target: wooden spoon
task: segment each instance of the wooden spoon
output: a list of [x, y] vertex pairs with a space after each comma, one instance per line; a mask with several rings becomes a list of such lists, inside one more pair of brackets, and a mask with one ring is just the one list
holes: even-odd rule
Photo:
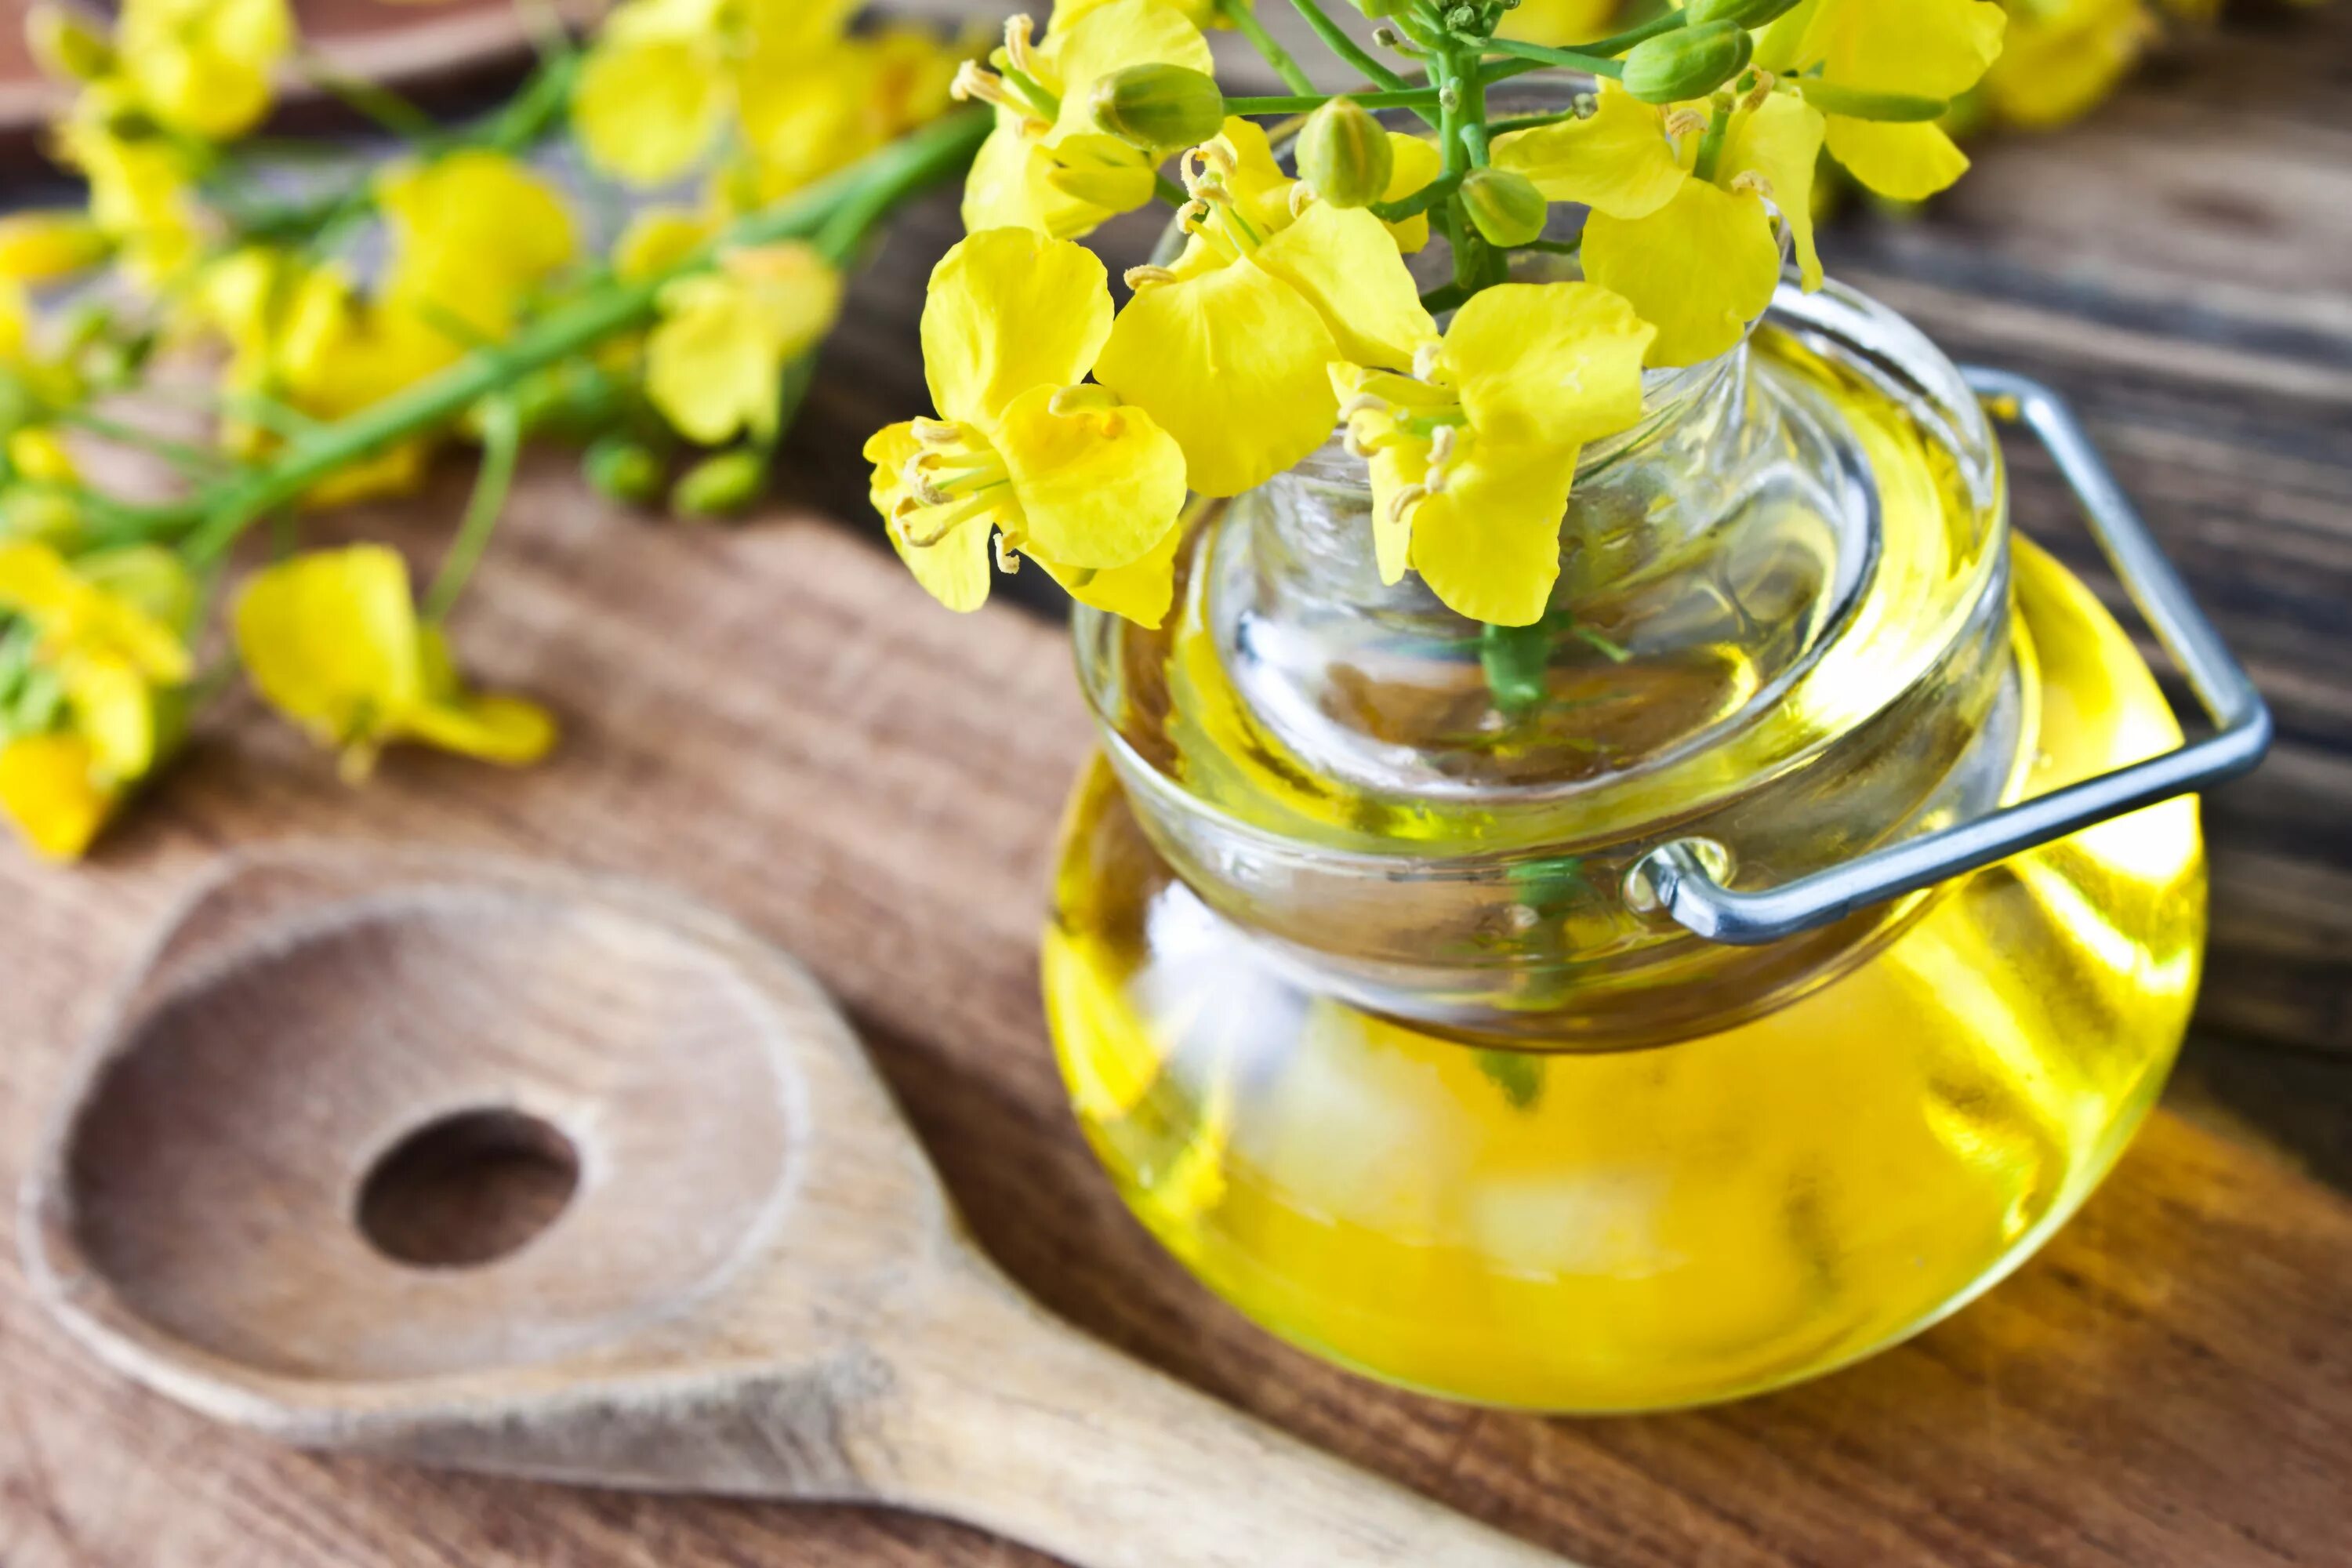
[[[1557, 1560], [1322, 1455], [1100, 1345], [1038, 1309], [979, 1254], [845, 1023], [798, 964], [721, 919], [650, 889], [522, 865], [373, 852], [278, 850], [234, 861], [167, 922], [84, 1058], [27, 1185], [25, 1238], [35, 1289], [72, 1333], [110, 1366], [213, 1416], [290, 1442], [585, 1484], [889, 1504], [955, 1517], [1092, 1568], [1557, 1564]], [[436, 1253], [416, 1204], [467, 1168], [523, 1173], [520, 1219], [545, 1228]]]

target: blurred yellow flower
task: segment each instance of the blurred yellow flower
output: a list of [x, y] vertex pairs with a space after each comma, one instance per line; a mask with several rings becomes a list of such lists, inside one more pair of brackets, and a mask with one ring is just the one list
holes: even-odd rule
[[682, 278], [662, 289], [659, 319], [646, 343], [646, 394], [678, 431], [705, 446], [721, 443], [744, 429], [763, 441], [776, 433], [780, 412], [780, 379], [785, 366], [813, 350], [837, 318], [844, 286], [839, 272], [808, 244], [789, 243], [730, 250], [712, 271]]
[[617, 276], [633, 280], [651, 277], [675, 266], [711, 238], [719, 225], [714, 217], [704, 212], [682, 207], [656, 205], [639, 209], [632, 217], [613, 247], [612, 262]]
[[[1826, 149], [1857, 180], [1880, 195], [1904, 201], [1923, 200], [1951, 185], [1969, 167], [1968, 159], [1935, 121], [1942, 105], [1975, 88], [2000, 54], [2007, 18], [1994, 0], [1809, 0], [1763, 29], [1756, 47], [1754, 65], [1794, 82], [1811, 103], [1827, 113]], [[1906, 117], [1889, 107], [1896, 100], [1920, 104], [1915, 117]]]
[[[240, 250], [204, 269], [194, 292], [198, 310], [230, 345], [222, 384], [231, 394], [268, 398], [317, 420], [334, 420], [352, 415], [455, 362], [464, 350], [448, 333], [410, 311], [387, 308], [363, 298], [338, 268], [309, 266], [289, 254], [257, 247]], [[395, 444], [331, 474], [304, 497], [313, 508], [411, 489], [422, 478], [431, 442], [422, 437]], [[265, 457], [281, 440], [265, 420], [232, 416], [222, 430], [226, 448], [247, 458]]]
[[410, 740], [502, 764], [522, 765], [541, 758], [555, 741], [555, 725], [544, 710], [517, 698], [470, 693], [461, 684], [439, 627], [421, 624], [415, 610], [406, 563], [395, 551], [376, 544], [299, 555], [260, 571], [245, 585], [234, 607], [233, 629], [239, 658], [264, 700], [320, 742], [340, 749], [346, 778], [363, 778], [384, 744]]
[[1654, 331], [1622, 297], [1591, 283], [1504, 284], [1477, 293], [1460, 309], [1444, 339], [1423, 346], [1411, 375], [1339, 365], [1332, 373], [1348, 420], [1350, 448], [1370, 459], [1374, 495], [1376, 551], [1384, 581], [1396, 582], [1410, 564], [1446, 605], [1465, 616], [1496, 625], [1529, 625], [1542, 617], [1559, 572], [1560, 526], [1584, 443], [1629, 428], [1643, 414], [1643, 362]]
[[1195, 200], [1183, 220], [1193, 237], [1173, 266], [1129, 273], [1138, 293], [1119, 316], [1095, 371], [1099, 380], [1150, 416], [1182, 446], [1192, 489], [1208, 496], [1237, 495], [1296, 463], [1329, 438], [1339, 410], [1327, 369], [1333, 361], [1394, 368], [1411, 364], [1415, 346], [1434, 330], [1392, 235], [1371, 212], [1310, 201], [1293, 217], [1290, 180], [1275, 164], [1262, 128], [1235, 118], [1218, 139], [1186, 156], [1184, 173]]
[[107, 236], [85, 212], [39, 209], [0, 216], [0, 279], [30, 283], [44, 282], [78, 272], [104, 258], [110, 247]]
[[970, 65], [957, 79], [958, 94], [997, 105], [997, 126], [979, 152], [967, 181], [962, 215], [968, 231], [1022, 226], [1058, 238], [1079, 238], [1113, 216], [1146, 205], [1155, 195], [1155, 158], [1105, 131], [1095, 116], [1092, 100], [1101, 79], [1133, 66], [1165, 63], [1212, 75], [1214, 63], [1199, 26], [1169, 0], [1107, 0], [1069, 19], [1058, 16], [1043, 44], [1031, 43], [1029, 17], [1018, 15], [1008, 21], [1001, 74]]
[[288, 0], [124, 0], [115, 40], [123, 70], [144, 109], [171, 130], [210, 141], [227, 141], [253, 127], [269, 109], [273, 72], [294, 47], [294, 30]]
[[2074, 120], [2105, 98], [2137, 62], [2158, 31], [2144, 0], [2008, 0], [2010, 22], [2002, 53], [1984, 79], [1984, 90], [1997, 116], [2010, 123], [2032, 129], [2053, 128]]
[[0, 545], [0, 609], [20, 617], [37, 632], [33, 658], [56, 676], [66, 698], [73, 730], [86, 744], [94, 773], [101, 783], [121, 783], [143, 775], [155, 761], [158, 735], [154, 692], [184, 684], [192, 673], [191, 659], [175, 627], [194, 607], [194, 590], [177, 556], [148, 546], [107, 552], [71, 564], [49, 543], [20, 539]]
[[548, 183], [508, 155], [469, 148], [426, 163], [399, 166], [378, 179], [377, 195], [394, 247], [381, 298], [388, 310], [412, 311], [438, 328], [452, 329], [467, 348], [510, 334], [528, 296], [574, 257], [573, 225], [563, 203]]
[[117, 129], [116, 111], [125, 107], [102, 87], [85, 93], [58, 130], [58, 148], [64, 160], [80, 171], [89, 184], [89, 214], [94, 225], [120, 251], [130, 276], [147, 288], [160, 289], [176, 279], [200, 254], [208, 221], [194, 194], [184, 151], [161, 137], [121, 133]]
[[608, 174], [639, 184], [657, 184], [682, 174], [707, 153], [744, 90], [758, 91], [761, 81], [779, 70], [796, 71], [837, 43], [856, 0], [631, 0], [609, 15], [589, 51], [572, 100], [572, 124], [592, 163]]
[[1806, 287], [1819, 287], [1822, 271], [1813, 238], [1812, 181], [1826, 123], [1821, 112], [1791, 94], [1773, 93], [1745, 101], [1732, 111], [1711, 179], [1699, 179], [1694, 169], [1707, 115], [1697, 108], [1663, 108], [1643, 102], [1612, 83], [1603, 83], [1595, 115], [1497, 138], [1493, 154], [1496, 165], [1528, 175], [1550, 200], [1583, 203], [1592, 208], [1581, 244], [1587, 279], [1625, 297], [1659, 331], [1650, 352], [1654, 365], [1677, 366], [1699, 363], [1736, 345], [1771, 301], [1781, 270], [1781, 249], [1773, 226], [1773, 208], [1788, 225]]
[[771, 204], [845, 166], [945, 111], [961, 56], [924, 29], [898, 26], [742, 72], [738, 93], [742, 156], [728, 173], [724, 187], [732, 206], [741, 210]]
[[71, 731], [47, 731], [0, 742], [0, 814], [5, 814], [29, 848], [50, 860], [68, 861], [81, 857], [111, 814], [120, 788], [103, 779], [88, 742]]
[[874, 467], [871, 494], [898, 552], [925, 587], [952, 610], [977, 609], [989, 594], [991, 537], [1001, 534], [1001, 551], [1034, 558], [1082, 601], [1156, 625], [1169, 605], [1178, 521], [1186, 495], [1184, 455], [1147, 413], [1084, 381], [1111, 329], [1112, 308], [1103, 265], [1083, 247], [1020, 227], [975, 233], [952, 249], [933, 272], [921, 324], [926, 370], [938, 417], [893, 426], [875, 435], [865, 449]]

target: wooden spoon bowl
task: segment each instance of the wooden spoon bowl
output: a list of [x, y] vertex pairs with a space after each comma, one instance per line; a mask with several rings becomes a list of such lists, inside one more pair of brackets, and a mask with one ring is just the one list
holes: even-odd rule
[[378, 853], [278, 851], [233, 863], [169, 921], [86, 1056], [26, 1190], [28, 1265], [37, 1290], [72, 1333], [117, 1369], [215, 1415], [289, 1441], [597, 1484], [892, 1503], [962, 1518], [1087, 1565], [1554, 1562], [1318, 1454], [1102, 1348], [1035, 1308], [979, 1255], [845, 1022], [799, 965], [722, 920], [650, 889], [539, 868]]

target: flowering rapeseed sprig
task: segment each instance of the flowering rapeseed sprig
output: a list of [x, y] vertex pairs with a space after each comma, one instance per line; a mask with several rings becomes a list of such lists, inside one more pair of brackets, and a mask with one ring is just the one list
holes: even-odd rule
[[[446, 620], [490, 539], [525, 437], [556, 435], [585, 444], [588, 478], [609, 493], [710, 516], [749, 504], [792, 411], [795, 377], [837, 315], [845, 267], [897, 201], [965, 167], [986, 128], [978, 115], [946, 117], [962, 49], [914, 28], [852, 29], [854, 0], [627, 0], [584, 48], [557, 42], [512, 100], [470, 126], [441, 126], [386, 90], [343, 82], [301, 50], [285, 0], [127, 0], [108, 33], [43, 4], [26, 20], [36, 57], [77, 88], [53, 146], [90, 187], [87, 210], [0, 217], [0, 811], [40, 853], [79, 856], [131, 790], [166, 759], [230, 667], [205, 668], [197, 654], [224, 641], [261, 700], [364, 773], [386, 744], [412, 741], [507, 764], [537, 759], [555, 740], [552, 719], [527, 700], [472, 690], [453, 658]], [[437, 451], [478, 446], [480, 474], [437, 572], [420, 595], [404, 558], [380, 544], [303, 550], [302, 517], [323, 507], [415, 488]], [[287, 72], [301, 70], [383, 126], [401, 145], [378, 164], [308, 181], [265, 163], [248, 142]], [[569, 127], [591, 164], [627, 182], [700, 177], [698, 205], [643, 209], [605, 246], [594, 217], [535, 165], [534, 150]], [[267, 521], [277, 559], [216, 595], [231, 545]], [[124, 484], [124, 449], [170, 483]], [[205, 605], [228, 605], [226, 639], [203, 637]], [[1076, 541], [1067, 552], [1076, 572], [1114, 564]], [[174, 413], [194, 385], [205, 406]]]
[[[1562, 47], [1602, 25], [1604, 5], [1490, 0], [1356, 0], [1416, 78], [1360, 49], [1310, 0], [1293, 2], [1346, 64], [1378, 85], [1350, 100], [1321, 96], [1239, 0], [1204, 8], [1244, 30], [1297, 90], [1281, 98], [1230, 99], [1215, 87], [1197, 7], [1163, 0], [1066, 0], [1045, 22], [1016, 16], [987, 68], [967, 67], [957, 90], [993, 105], [998, 123], [966, 186], [967, 244], [1005, 250], [1017, 228], [1057, 244], [1160, 196], [1173, 203], [1186, 243], [1170, 261], [1129, 272], [1132, 298], [1060, 379], [1091, 372], [1130, 429], [1145, 416], [1154, 440], [1035, 449], [1011, 466], [940, 429], [898, 426], [874, 442], [875, 496], [924, 584], [959, 608], [980, 601], [992, 527], [1002, 562], [1170, 571], [1168, 442], [1192, 492], [1223, 498], [1256, 487], [1324, 445], [1343, 418], [1349, 449], [1366, 461], [1375, 500], [1372, 543], [1387, 580], [1412, 570], [1453, 610], [1495, 627], [1542, 623], [1559, 572], [1562, 530], [1581, 447], [1639, 422], [1644, 369], [1689, 366], [1734, 348], [1772, 300], [1788, 247], [1808, 289], [1822, 280], [1811, 227], [1813, 168], [1824, 151], [1874, 190], [1913, 200], [1956, 180], [1968, 163], [1937, 122], [1998, 58], [2005, 15], [1992, 0], [1697, 0], [1615, 37]], [[958, 268], [942, 268], [931, 305], [962, 329], [925, 342], [936, 384], [975, 342], [1052, 331], [1045, 295], [974, 290]], [[1534, 69], [1570, 69], [1597, 81], [1571, 111], [1533, 123], [1496, 124], [1486, 111], [1489, 86]], [[1015, 495], [1056, 486], [1097, 497], [1150, 493], [1146, 513], [1099, 504], [1058, 519], [1049, 539]], [[1254, 115], [1308, 113], [1296, 176], [1280, 166]], [[1452, 248], [1453, 279], [1423, 293], [1405, 258], [1437, 237]], [[1366, 109], [1412, 109], [1430, 134], [1385, 132]], [[1587, 209], [1574, 238], [1552, 234], [1552, 203]], [[970, 496], [922, 476], [934, 463], [969, 478]], [[1107, 317], [1108, 303], [1076, 289], [1059, 308]], [[1581, 280], [1559, 280], [1559, 253], [1578, 255]], [[1151, 620], [1167, 602], [1158, 588], [1137, 596]]]

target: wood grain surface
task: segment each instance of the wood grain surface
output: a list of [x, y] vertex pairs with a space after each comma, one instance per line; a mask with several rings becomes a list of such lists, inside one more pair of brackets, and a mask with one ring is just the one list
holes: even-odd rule
[[[1272, 1343], [1192, 1285], [1124, 1215], [1068, 1121], [1043, 1037], [1033, 963], [1056, 795], [1088, 743], [1056, 630], [1003, 608], [960, 620], [931, 609], [871, 541], [810, 519], [860, 516], [855, 444], [876, 424], [919, 409], [911, 301], [950, 224], [938, 203], [902, 226], [859, 291], [787, 476], [801, 517], [723, 533], [616, 515], [546, 462], [532, 471], [458, 630], [483, 674], [552, 701], [569, 726], [559, 757], [524, 775], [399, 753], [362, 792], [240, 697], [89, 868], [59, 873], [0, 855], [0, 1180], [13, 1184], [73, 1044], [145, 925], [229, 846], [297, 836], [513, 850], [653, 876], [715, 904], [804, 956], [845, 1001], [984, 1246], [1045, 1303], [1124, 1348], [1328, 1449], [1593, 1568], [1956, 1564], [1999, 1568], [2271, 1568], [2344, 1563], [2352, 1478], [2352, 5], [2325, 12], [2266, 11], [2144, 82], [2074, 132], [1981, 146], [1977, 180], [1920, 221], [1851, 213], [1828, 241], [1832, 268], [1909, 311], [1954, 352], [2032, 370], [2073, 395], [2277, 709], [2283, 743], [2268, 768], [2209, 802], [2218, 873], [2214, 959], [2187, 1082], [2077, 1221], [2011, 1282], [1909, 1345], [1808, 1388], [1713, 1411], [1637, 1419], [1555, 1423], [1452, 1408], [1370, 1386]], [[11, 1245], [0, 1263], [0, 1563], [8, 1568], [278, 1568], [281, 1565], [1021, 1565], [1041, 1560], [960, 1528], [861, 1510], [648, 1500], [292, 1454], [223, 1432], [89, 1365], [27, 1300]], [[374, 522], [428, 559], [456, 519], [456, 481]], [[2051, 476], [2021, 460], [2020, 515], [2062, 548], [2076, 539]]]

